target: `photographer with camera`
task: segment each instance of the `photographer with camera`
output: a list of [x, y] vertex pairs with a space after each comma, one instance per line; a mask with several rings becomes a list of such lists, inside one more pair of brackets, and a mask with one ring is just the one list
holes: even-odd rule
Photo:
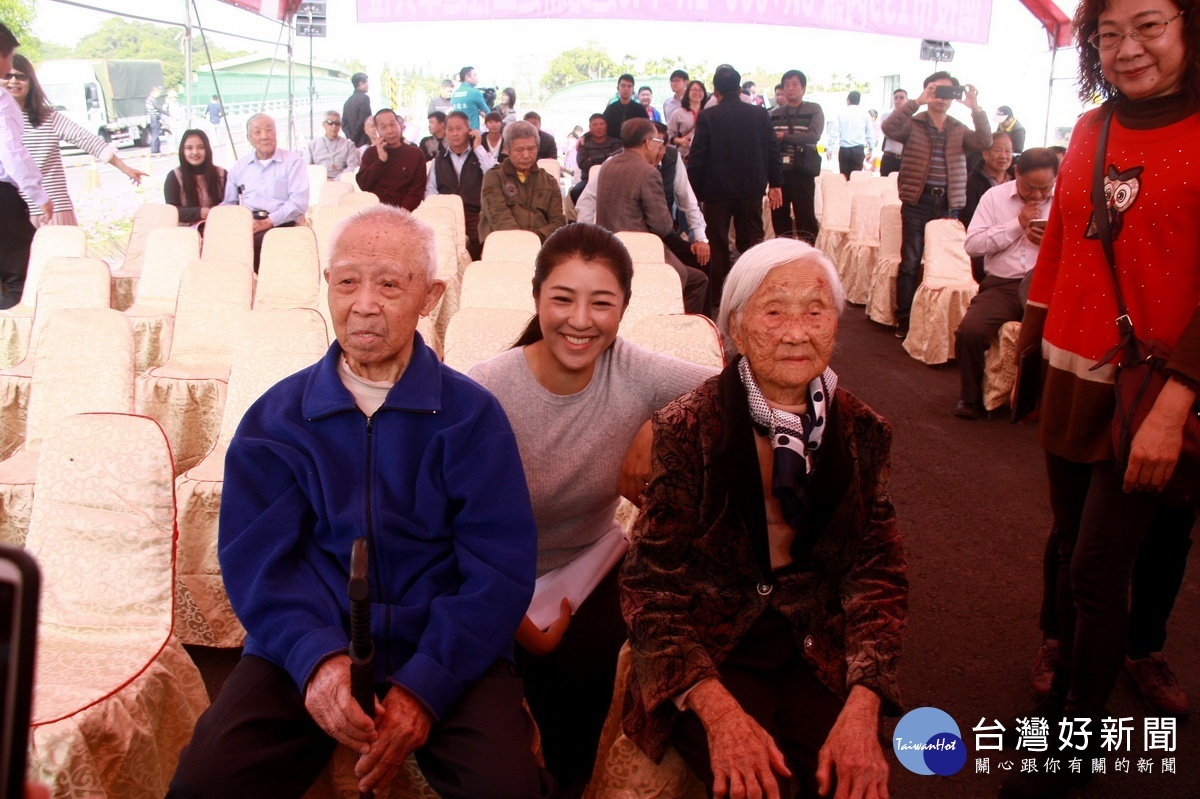
[[[966, 202], [967, 163], [966, 154], [991, 147], [991, 132], [987, 114], [979, 105], [976, 87], [962, 84], [945, 70], [926, 77], [922, 94], [896, 108], [883, 124], [883, 135], [902, 144], [904, 156], [898, 177], [898, 189], [902, 204], [902, 240], [901, 263], [897, 281], [897, 338], [907, 337], [911, 306], [921, 275], [925, 225], [935, 218], [954, 218]], [[971, 110], [973, 130], [947, 114], [951, 104], [955, 99]], [[923, 105], [927, 110], [917, 113]]]
[[471, 130], [481, 130], [481, 118], [491, 111], [491, 103], [495, 97], [495, 89], [491, 90], [491, 102], [486, 98], [483, 92], [476, 88], [478, 82], [478, 78], [474, 67], [466, 66], [459, 72], [460, 84], [450, 97], [453, 110], [460, 111], [466, 114]]
[[825, 128], [824, 112], [819, 104], [805, 101], [807, 79], [804, 73], [796, 68], [783, 73], [782, 84], [785, 101], [770, 112], [771, 122], [780, 147], [783, 167], [783, 204], [772, 212], [772, 221], [776, 236], [788, 236], [798, 238], [813, 244], [820, 229], [815, 212], [815, 180], [821, 169], [820, 155], [815, 148]]

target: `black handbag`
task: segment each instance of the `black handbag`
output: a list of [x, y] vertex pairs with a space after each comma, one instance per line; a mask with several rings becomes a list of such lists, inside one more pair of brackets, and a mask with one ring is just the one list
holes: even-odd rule
[[[1112, 436], [1117, 471], [1123, 474], [1127, 467], [1132, 440], [1169, 379], [1165, 369], [1170, 352], [1168, 347], [1158, 340], [1141, 340], [1137, 336], [1120, 288], [1113, 246], [1108, 207], [1104, 189], [1104, 166], [1108, 135], [1114, 108], [1111, 103], [1106, 109], [1098, 142], [1093, 174], [1092, 199], [1095, 228], [1113, 278], [1114, 291], [1119, 315], [1116, 321], [1120, 340], [1092, 369], [1113, 363], [1117, 369], [1114, 381], [1116, 405], [1112, 427]], [[1171, 479], [1161, 492], [1163, 501], [1200, 511], [1200, 399], [1190, 410], [1184, 426], [1182, 448]]]

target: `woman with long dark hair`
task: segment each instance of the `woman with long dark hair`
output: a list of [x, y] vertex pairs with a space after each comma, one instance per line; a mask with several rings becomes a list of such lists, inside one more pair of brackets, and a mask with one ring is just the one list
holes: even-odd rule
[[681, 107], [673, 112], [668, 122], [668, 143], [675, 145], [679, 150], [681, 156], [686, 157], [689, 152], [693, 134], [699, 114], [707, 102], [709, 95], [703, 82], [693, 79], [688, 84], [681, 102]]
[[537, 313], [512, 349], [473, 368], [469, 374], [497, 397], [512, 424], [526, 475], [538, 530], [538, 584], [533, 603], [517, 634], [518, 662], [524, 674], [528, 701], [540, 728], [547, 765], [565, 791], [590, 775], [605, 714], [612, 697], [617, 655], [627, 635], [618, 604], [617, 571], [627, 543], [615, 515], [622, 494], [636, 500], [648, 474], [638, 479], [621, 468], [628, 449], [653, 412], [713, 374], [712, 370], [640, 348], [618, 337], [619, 324], [630, 299], [633, 268], [629, 252], [613, 234], [595, 225], [580, 223], [559, 229], [547, 239], [536, 260], [533, 287]]
[[98, 136], [87, 131], [56, 110], [43, 91], [30, 61], [24, 55], [14, 54], [12, 71], [5, 77], [7, 90], [22, 109], [25, 119], [22, 141], [42, 173], [44, 187], [53, 203], [53, 213], [50, 219], [46, 218], [41, 208], [24, 198], [30, 207], [31, 221], [37, 227], [46, 224], [77, 225], [77, 220], [68, 191], [65, 173], [60, 153], [60, 141], [65, 141], [87, 152], [98, 160], [111, 164], [138, 185], [147, 174], [129, 166], [117, 156], [115, 147]]
[[189, 129], [182, 135], [179, 151], [180, 166], [170, 172], [164, 182], [164, 195], [166, 203], [179, 208], [179, 225], [197, 225], [205, 220], [210, 208], [221, 203], [225, 192], [226, 170], [213, 164], [212, 151], [207, 135], [201, 130]]
[[516, 109], [517, 100], [515, 91], [512, 87], [507, 87], [502, 90], [500, 103], [496, 106], [495, 111], [501, 114], [503, 124], [507, 125], [518, 120]]
[[[1147, 567], [1138, 556], [1147, 535], [1174, 537], [1179, 555], [1161, 559], [1154, 572], [1171, 602], [1181, 579], [1191, 522], [1168, 532], [1155, 521], [1167, 504], [1160, 493], [1179, 464], [1186, 418], [1200, 410], [1200, 197], [1188, 160], [1200, 135], [1200, 10], [1193, 0], [1082, 0], [1074, 20], [1082, 100], [1103, 96], [1105, 105], [1082, 115], [1061, 167], [1049, 218], [1032, 281], [1017, 351], [1040, 345], [1044, 378], [1040, 404], [1040, 443], [1044, 447], [1058, 554], [1057, 611], [1058, 648], [1050, 694], [1032, 716], [1052, 719], [1090, 718], [1096, 730], [1120, 671], [1154, 670], [1160, 680], [1175, 682], [1160, 652], [1128, 652], [1126, 646], [1130, 577], [1136, 563], [1140, 574]], [[1143, 341], [1156, 340], [1171, 351], [1165, 362], [1166, 382], [1132, 439], [1127, 458], [1120, 458], [1113, 442], [1116, 366], [1124, 358], [1117, 316]], [[1003, 797], [1059, 797], [1090, 777], [1091, 752], [1102, 754], [1094, 736], [1091, 748], [1073, 753], [1083, 759], [1083, 770], [1011, 775], [1001, 791]], [[1104, 199], [1102, 209], [1093, 207], [1094, 187]], [[1118, 312], [1118, 288], [1129, 314]], [[1103, 240], [1111, 241], [1111, 267]]]

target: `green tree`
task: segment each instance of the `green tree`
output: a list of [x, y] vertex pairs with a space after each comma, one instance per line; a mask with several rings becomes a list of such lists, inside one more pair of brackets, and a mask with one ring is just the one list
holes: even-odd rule
[[31, 34], [31, 29], [35, 16], [34, 0], [0, 0], [0, 19], [24, 46], [26, 40]]
[[582, 81], [614, 77], [619, 74], [618, 66], [596, 41], [589, 41], [583, 46], [565, 51], [551, 60], [541, 81], [542, 86], [549, 94], [574, 83]]
[[[183, 29], [142, 22], [132, 22], [117, 17], [104, 21], [97, 31], [86, 36], [76, 46], [74, 56], [82, 58], [130, 59], [145, 59], [158, 60], [163, 63], [164, 87], [182, 87], [184, 79]], [[198, 65], [205, 62], [204, 37], [198, 33], [193, 36], [193, 62]], [[215, 45], [210, 41], [207, 46], [214, 62], [238, 55]]]

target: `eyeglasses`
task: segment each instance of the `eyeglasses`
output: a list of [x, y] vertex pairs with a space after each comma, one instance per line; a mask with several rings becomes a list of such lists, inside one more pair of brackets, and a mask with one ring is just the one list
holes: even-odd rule
[[1095, 50], [1106, 51], [1119, 47], [1127, 36], [1136, 41], [1143, 42], [1153, 40], [1161, 37], [1170, 23], [1180, 18], [1184, 14], [1184, 10], [1180, 10], [1174, 17], [1166, 20], [1161, 19], [1143, 22], [1135, 26], [1125, 33], [1119, 33], [1115, 31], [1100, 31], [1089, 37], [1087, 41]]
[[665, 140], [661, 138], [655, 138], [651, 137], [650, 141], [655, 142], [661, 144], [665, 143]]
[[341, 127], [342, 123], [338, 121], [332, 121], [326, 120], [324, 123], [325, 125], [335, 127]]
[[7, 81], [28, 81], [29, 77], [27, 74], [13, 71], [6, 74], [3, 78]]

